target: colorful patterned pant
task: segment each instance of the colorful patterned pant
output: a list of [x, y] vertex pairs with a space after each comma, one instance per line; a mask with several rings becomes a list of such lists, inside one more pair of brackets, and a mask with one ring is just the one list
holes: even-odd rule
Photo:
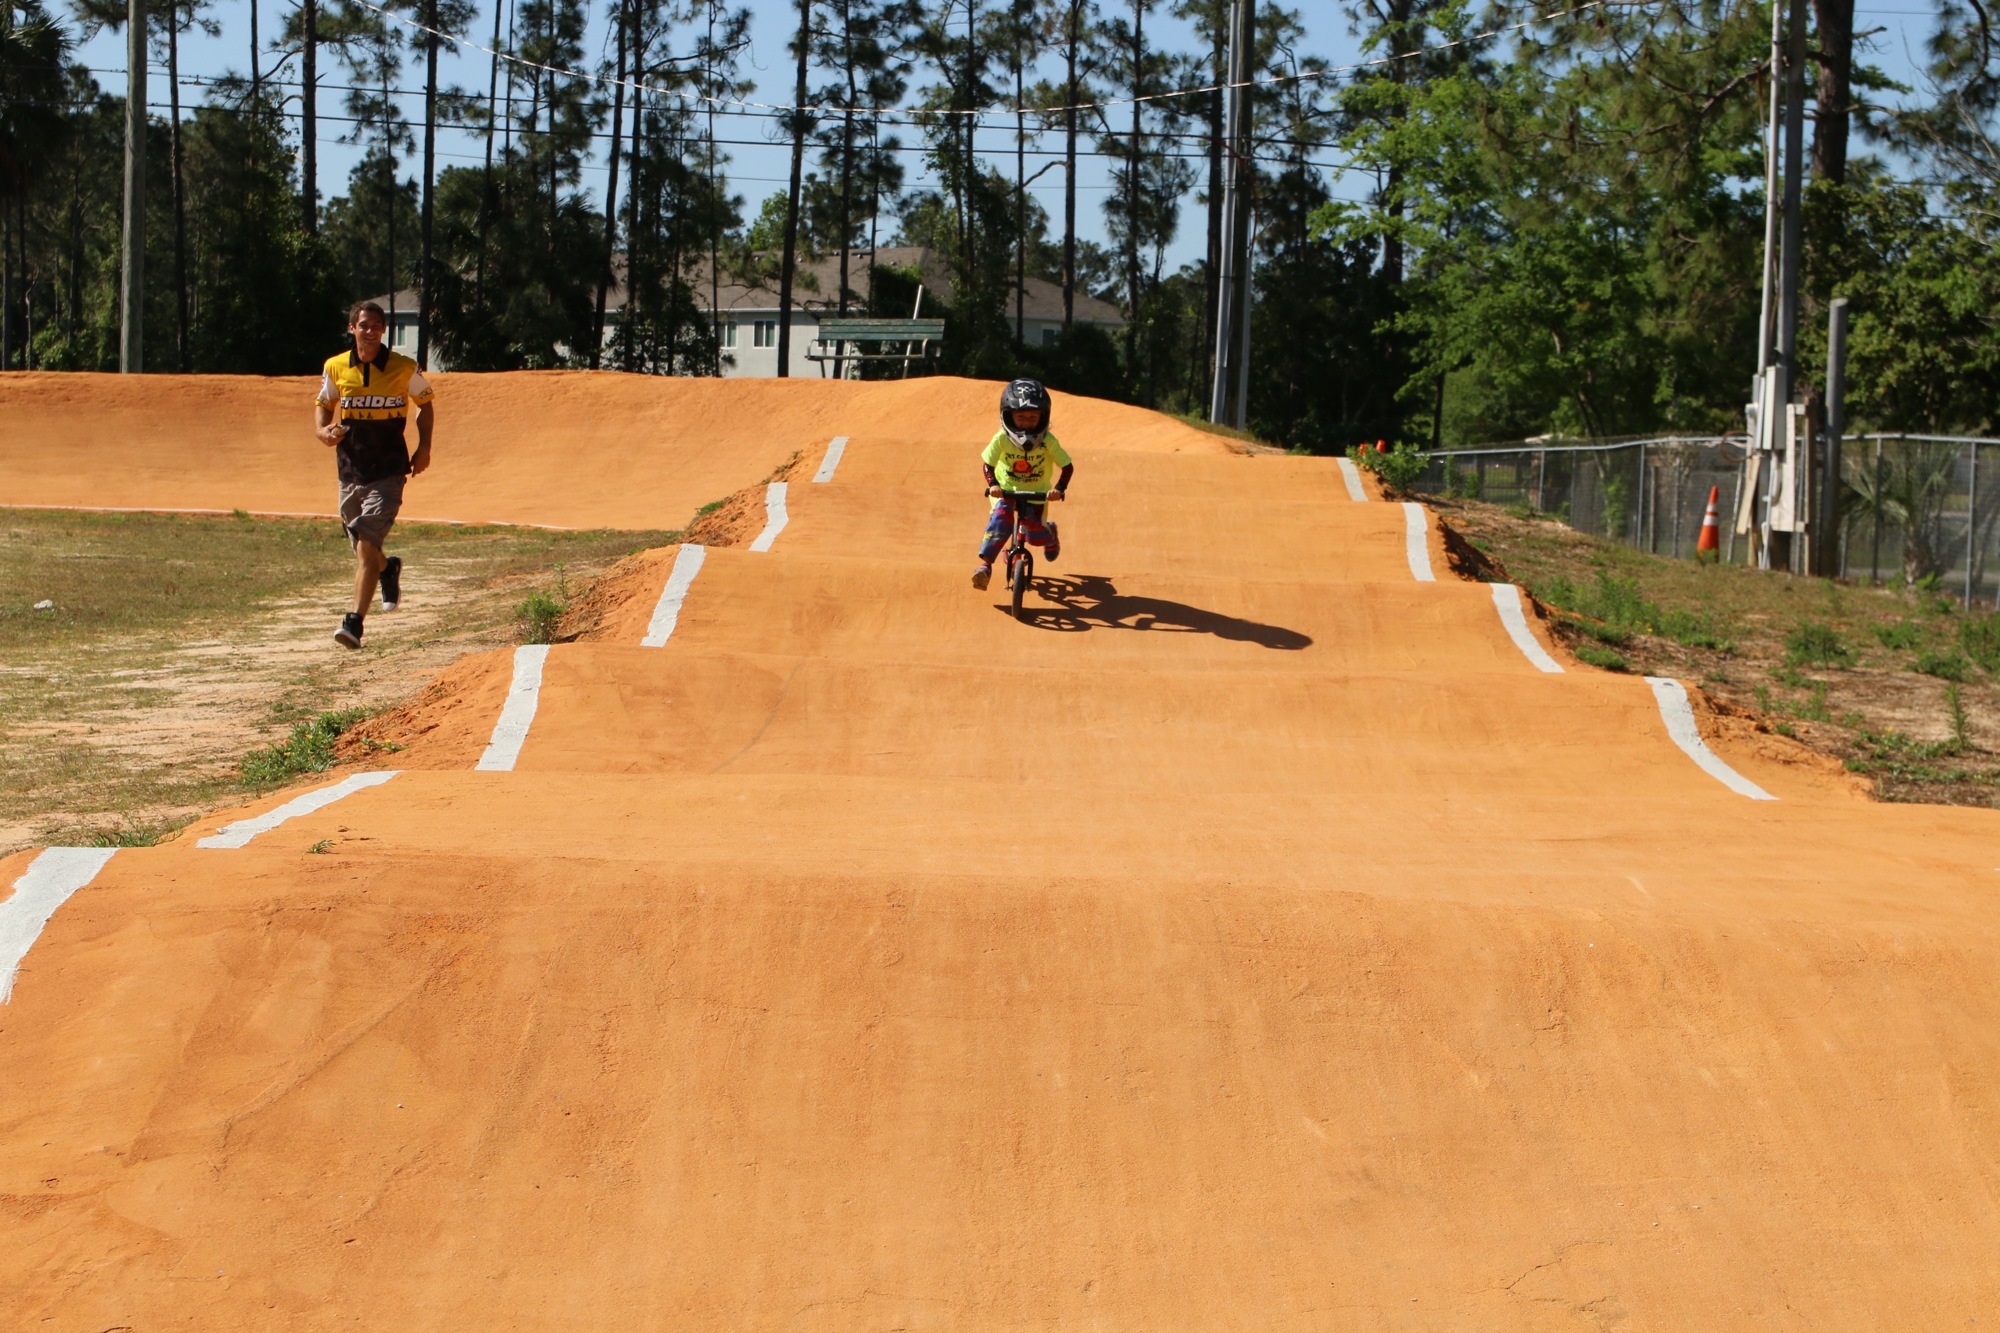
[[1016, 508], [1020, 511], [1019, 521], [1028, 545], [1045, 547], [1051, 550], [1060, 549], [1054, 527], [1044, 521], [1044, 502], [1003, 500], [995, 503], [979, 553], [982, 562], [991, 563], [1013, 535]]

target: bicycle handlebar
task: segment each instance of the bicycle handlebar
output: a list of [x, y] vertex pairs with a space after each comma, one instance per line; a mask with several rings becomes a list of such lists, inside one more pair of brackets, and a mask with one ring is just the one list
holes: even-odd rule
[[1024, 500], [1040, 502], [1044, 502], [1058, 492], [1044, 491], [1009, 491], [1002, 489], [1001, 495], [995, 498], [1011, 500]]

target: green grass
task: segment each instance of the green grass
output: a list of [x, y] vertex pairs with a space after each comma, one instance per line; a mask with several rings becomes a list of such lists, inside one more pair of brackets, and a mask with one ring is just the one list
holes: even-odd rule
[[1913, 669], [1917, 672], [1960, 684], [1971, 676], [1971, 663], [1964, 655], [1954, 650], [1926, 650], [1917, 657]]
[[1573, 650], [1578, 658], [1588, 664], [1606, 670], [1623, 672], [1629, 670], [1627, 659], [1613, 649], [1594, 642], [1582, 641], [1575, 644]]
[[1729, 652], [1734, 642], [1728, 630], [1713, 613], [1664, 607], [1642, 595], [1637, 579], [1617, 577], [1600, 568], [1593, 579], [1574, 579], [1561, 573], [1546, 578], [1530, 587], [1534, 595], [1546, 604], [1570, 614], [1570, 623], [1581, 632], [1608, 644], [1625, 644], [1638, 634], [1652, 634], [1687, 645]]
[[1824, 622], [1807, 620], [1800, 622], [1787, 636], [1785, 644], [1787, 665], [1794, 667], [1818, 665], [1845, 666], [1852, 661], [1853, 655], [1833, 626]]
[[[324, 655], [265, 657], [259, 648], [285, 619], [324, 615], [328, 637], [351, 588], [353, 555], [333, 520], [0, 510], [0, 823], [45, 843], [155, 837], [200, 810], [321, 766], [328, 748], [314, 732], [324, 715], [388, 703], [385, 681], [358, 695], [365, 666], [411, 653], [441, 666], [458, 643], [469, 652], [516, 638], [516, 608], [529, 585], [547, 582], [554, 565], [593, 573], [626, 554], [679, 540], [675, 532], [555, 532], [524, 528], [405, 524], [392, 535], [391, 548], [407, 559], [406, 592], [417, 612], [370, 623], [369, 643], [360, 654], [343, 654], [324, 638]], [[251, 692], [233, 691], [228, 724], [212, 730], [176, 719], [135, 744], [134, 735], [163, 710], [188, 709], [187, 683], [239, 654]], [[246, 759], [246, 735], [272, 730], [277, 740]], [[56, 610], [33, 611], [46, 598]]]
[[1968, 657], [1989, 673], [2000, 674], [2000, 612], [1978, 617], [1968, 617], [1960, 626], [1960, 645]]
[[369, 714], [369, 710], [357, 708], [323, 713], [312, 720], [295, 725], [284, 741], [245, 756], [239, 767], [246, 783], [259, 787], [279, 785], [295, 777], [325, 771], [334, 763], [336, 741], [345, 730]]

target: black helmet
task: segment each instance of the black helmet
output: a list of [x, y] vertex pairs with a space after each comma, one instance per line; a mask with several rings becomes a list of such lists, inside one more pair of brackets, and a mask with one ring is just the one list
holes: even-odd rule
[[[1006, 386], [1001, 399], [1000, 412], [1003, 428], [1016, 445], [1038, 444], [1049, 427], [1052, 402], [1048, 391], [1040, 382], [1030, 379], [1017, 379]], [[1029, 419], [1019, 425], [1015, 419], [1017, 414]]]

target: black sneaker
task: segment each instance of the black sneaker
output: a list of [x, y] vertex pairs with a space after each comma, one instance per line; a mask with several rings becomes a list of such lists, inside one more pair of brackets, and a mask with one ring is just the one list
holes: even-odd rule
[[360, 648], [364, 627], [362, 615], [350, 612], [343, 615], [341, 626], [334, 634], [335, 641], [342, 646], [351, 649]]
[[1057, 560], [1060, 550], [1059, 530], [1055, 521], [1049, 521], [1045, 524], [1049, 532], [1049, 539], [1044, 552], [1044, 562], [1052, 564]]
[[397, 609], [401, 599], [400, 584], [400, 576], [402, 569], [402, 559], [398, 556], [391, 556], [387, 560], [379, 578], [379, 588], [382, 604], [382, 609], [386, 612], [392, 612]]

